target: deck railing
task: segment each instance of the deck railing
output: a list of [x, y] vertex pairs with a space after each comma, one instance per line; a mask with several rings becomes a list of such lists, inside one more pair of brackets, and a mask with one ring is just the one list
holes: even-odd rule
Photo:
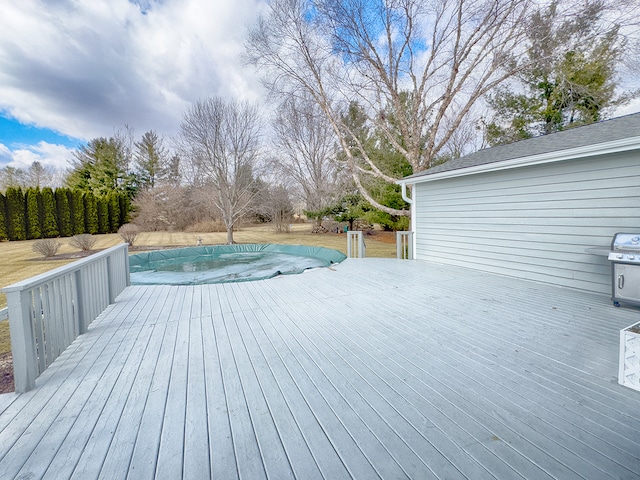
[[396, 237], [397, 259], [414, 259], [413, 250], [413, 231], [396, 231]]
[[128, 244], [121, 244], [72, 263], [3, 288], [7, 298], [13, 359], [15, 388], [16, 392], [21, 393], [34, 388], [36, 378], [81, 334], [86, 332], [89, 325], [117, 296], [129, 283]]
[[364, 241], [363, 231], [347, 231], [347, 258], [366, 258], [366, 245]]

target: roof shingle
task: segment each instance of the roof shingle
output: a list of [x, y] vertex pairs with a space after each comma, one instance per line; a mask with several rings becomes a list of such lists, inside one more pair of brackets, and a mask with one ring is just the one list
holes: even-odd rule
[[411, 179], [434, 174], [525, 157], [603, 143], [631, 137], [640, 136], [640, 112], [563, 131], [490, 148], [483, 149], [404, 178]]

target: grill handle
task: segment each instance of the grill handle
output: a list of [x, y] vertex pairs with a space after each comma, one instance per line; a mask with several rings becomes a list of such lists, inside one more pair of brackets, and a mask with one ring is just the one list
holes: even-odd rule
[[620, 274], [618, 277], [618, 287], [619, 289], [623, 289], [624, 285], [624, 275]]

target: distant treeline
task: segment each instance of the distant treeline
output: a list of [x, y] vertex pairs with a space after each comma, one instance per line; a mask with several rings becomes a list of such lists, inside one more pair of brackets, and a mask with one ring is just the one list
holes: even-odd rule
[[4, 194], [0, 193], [0, 240], [20, 240], [61, 237], [68, 237], [80, 234], [116, 233], [119, 227], [128, 222], [131, 206], [129, 197], [124, 193], [113, 192], [105, 196], [98, 197], [84, 191], [65, 188], [58, 188], [54, 190], [50, 188], [29, 188], [23, 191], [20, 187], [9, 187]]

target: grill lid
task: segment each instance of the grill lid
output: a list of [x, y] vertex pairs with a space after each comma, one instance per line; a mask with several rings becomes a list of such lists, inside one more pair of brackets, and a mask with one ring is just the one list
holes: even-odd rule
[[614, 251], [619, 251], [640, 252], [640, 233], [616, 233], [613, 238], [611, 248]]

